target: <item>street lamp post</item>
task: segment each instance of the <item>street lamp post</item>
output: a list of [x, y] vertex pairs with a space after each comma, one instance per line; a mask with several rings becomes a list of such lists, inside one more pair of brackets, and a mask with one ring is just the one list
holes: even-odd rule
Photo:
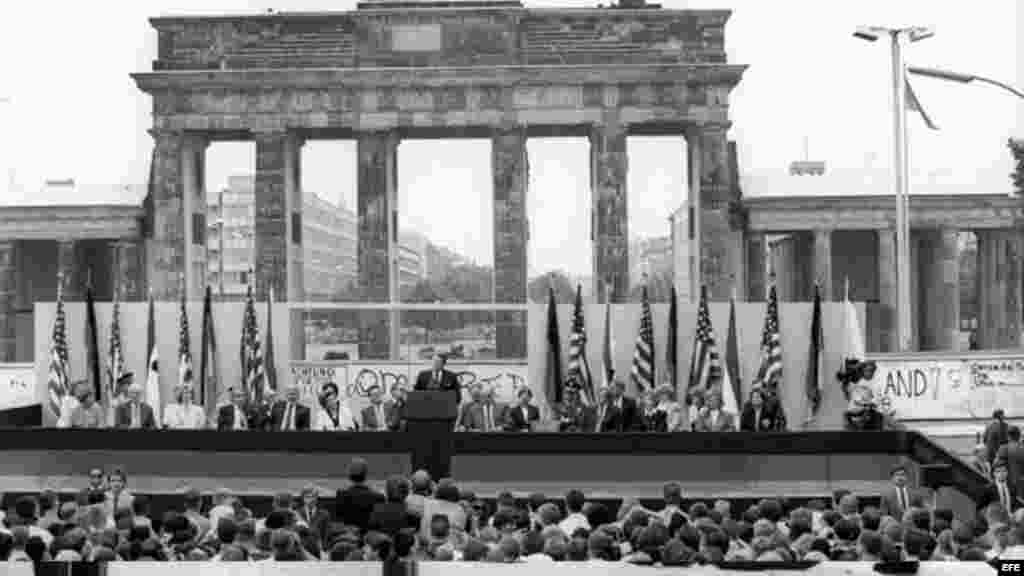
[[971, 74], [967, 74], [938, 69], [919, 67], [908, 67], [908, 72], [916, 75], [961, 83], [968, 83], [975, 82], [989, 84], [1000, 88], [1013, 94], [1019, 98], [1024, 99], [1024, 92], [1005, 83], [989, 78]]
[[859, 27], [853, 36], [873, 43], [883, 37], [889, 37], [891, 49], [893, 108], [893, 180], [896, 205], [897, 317], [898, 351], [905, 352], [911, 351], [913, 345], [912, 328], [912, 296], [911, 292], [909, 204], [908, 200], [909, 170], [907, 143], [906, 70], [903, 55], [904, 43], [911, 43], [926, 39], [934, 35], [931, 30], [923, 27], [890, 28], [882, 27]]

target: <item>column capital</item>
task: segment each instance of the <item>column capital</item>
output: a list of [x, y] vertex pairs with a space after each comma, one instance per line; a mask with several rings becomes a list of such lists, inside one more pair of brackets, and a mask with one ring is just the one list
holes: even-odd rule
[[162, 128], [151, 128], [146, 130], [155, 141], [174, 139], [183, 139], [185, 135], [184, 131]]
[[688, 124], [684, 131], [684, 135], [688, 140], [691, 138], [698, 138], [704, 136], [725, 136], [732, 125], [732, 122], [714, 122], [696, 121]]

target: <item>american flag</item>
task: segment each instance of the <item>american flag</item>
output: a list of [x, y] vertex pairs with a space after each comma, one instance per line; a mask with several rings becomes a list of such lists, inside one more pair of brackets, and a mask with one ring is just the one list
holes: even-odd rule
[[764, 387], [777, 391], [782, 378], [783, 369], [781, 339], [779, 331], [779, 318], [778, 301], [776, 288], [773, 284], [770, 289], [761, 346], [761, 361], [758, 373], [758, 378]]
[[696, 333], [691, 364], [688, 391], [699, 390], [703, 392], [711, 386], [711, 372], [720, 372], [721, 368], [720, 358], [713, 331], [707, 298], [707, 287], [702, 287], [699, 303]]
[[186, 294], [184, 284], [181, 289], [180, 307], [179, 314], [179, 343], [178, 347], [179, 369], [179, 383], [185, 384], [186, 375], [192, 372], [192, 357], [190, 349], [190, 340], [191, 336], [188, 317]]
[[241, 345], [242, 386], [248, 393], [251, 400], [258, 404], [262, 403], [264, 380], [264, 370], [259, 331], [256, 314], [252, 286], [250, 285], [247, 290], [246, 303], [242, 330]]
[[104, 395], [110, 418], [112, 424], [115, 402], [119, 394], [118, 381], [125, 372], [124, 360], [120, 332], [120, 314], [119, 295], [115, 289], [109, 338], [108, 367], [107, 366], [108, 385]]
[[66, 329], [66, 320], [63, 297], [63, 277], [59, 276], [57, 291], [56, 308], [56, 314], [51, 339], [48, 385], [51, 412], [58, 420], [62, 415], [62, 404], [70, 392], [68, 377], [68, 351]]
[[654, 388], [655, 378], [654, 355], [654, 336], [650, 305], [648, 297], [647, 287], [643, 285], [641, 300], [641, 321], [634, 352], [631, 378], [639, 394]]
[[573, 310], [572, 327], [570, 335], [567, 371], [568, 377], [580, 387], [581, 397], [586, 403], [593, 403], [594, 399], [593, 383], [586, 355], [586, 339], [581, 291], [582, 287], [578, 286]]

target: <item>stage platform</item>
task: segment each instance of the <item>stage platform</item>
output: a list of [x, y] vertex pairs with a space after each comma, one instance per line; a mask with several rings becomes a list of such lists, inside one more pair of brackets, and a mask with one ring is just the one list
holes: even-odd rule
[[[893, 464], [908, 463], [913, 474], [922, 463], [950, 465], [955, 486], [948, 497], [964, 510], [983, 489], [986, 480], [926, 437], [914, 431], [869, 432], [609, 434], [451, 434], [449, 468], [461, 488], [489, 498], [505, 490], [522, 495], [539, 491], [554, 498], [575, 487], [594, 499], [657, 498], [665, 481], [680, 481], [688, 499], [783, 497], [805, 499], [828, 497], [836, 489], [847, 489], [864, 496], [877, 496], [887, 481]], [[34, 429], [30, 430], [0, 430], [0, 490], [7, 493], [36, 492], [49, 488], [66, 494], [83, 488], [90, 468], [124, 467], [132, 491], [147, 494], [175, 494], [190, 486], [207, 493], [223, 487], [241, 495], [267, 496], [282, 490], [297, 491], [309, 483], [331, 492], [345, 485], [345, 469], [354, 456], [368, 461], [372, 482], [381, 484], [389, 475], [412, 473], [413, 463], [429, 458], [432, 444], [403, 433], [248, 432], [73, 430]]]

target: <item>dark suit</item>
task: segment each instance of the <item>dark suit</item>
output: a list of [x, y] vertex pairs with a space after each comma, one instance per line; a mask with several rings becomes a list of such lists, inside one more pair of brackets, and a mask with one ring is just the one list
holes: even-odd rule
[[1024, 445], [1017, 443], [1007, 443], [1000, 447], [996, 454], [995, 463], [1005, 462], [1007, 469], [1007, 482], [1015, 487], [1018, 493], [1024, 494]]
[[527, 405], [525, 414], [521, 405], [516, 405], [507, 407], [505, 412], [506, 418], [506, 430], [513, 431], [528, 432], [539, 420], [540, 415], [539, 410], [536, 406], [531, 405]]
[[393, 419], [390, 413], [395, 409], [393, 405], [386, 404], [382, 404], [381, 408], [383, 413], [383, 422], [378, 422], [376, 407], [372, 405], [366, 407], [360, 411], [362, 429], [370, 431], [381, 431], [389, 429], [389, 424]]
[[[217, 415], [217, 429], [222, 431], [235, 429], [235, 415], [236, 411], [234, 405], [227, 405], [219, 408]], [[241, 408], [242, 412], [247, 422], [245, 422], [247, 429], [252, 430], [260, 429], [262, 424], [256, 411], [249, 408]]]
[[338, 491], [335, 504], [336, 508], [335, 518], [344, 524], [359, 527], [364, 533], [368, 528], [371, 514], [377, 504], [385, 501], [384, 495], [374, 491], [365, 485], [353, 485], [348, 488]]
[[409, 512], [404, 502], [382, 502], [375, 504], [367, 524], [370, 530], [385, 533], [393, 538], [400, 530], [408, 528], [417, 529], [420, 525], [420, 519]]
[[1009, 425], [1004, 421], [994, 421], [987, 426], [984, 432], [983, 438], [986, 449], [987, 455], [990, 461], [995, 460], [998, 449], [1008, 442], [1008, 435]]
[[329, 512], [319, 506], [313, 508], [312, 515], [306, 506], [301, 506], [295, 511], [298, 519], [305, 523], [316, 536], [322, 547], [328, 532], [328, 527], [331, 520]]
[[[622, 411], [612, 403], [605, 403], [602, 405], [598, 405], [595, 411], [595, 421], [599, 432], [621, 432], [625, 430], [625, 421]], [[602, 414], [602, 407], [604, 413]]]
[[404, 430], [405, 424], [405, 412], [406, 406], [404, 402], [391, 401], [386, 403], [387, 408], [388, 430], [395, 431]]
[[440, 380], [436, 379], [434, 370], [426, 370], [422, 371], [418, 374], [414, 388], [416, 390], [450, 390], [455, 392], [457, 404], [461, 404], [461, 391], [459, 382], [456, 374], [443, 368], [440, 372]]
[[770, 431], [778, 429], [778, 417], [774, 410], [767, 409], [763, 404], [757, 414], [752, 405], [748, 402], [744, 407], [740, 419], [740, 430], [745, 431]]
[[[880, 511], [882, 515], [887, 515], [901, 521], [906, 510], [901, 504], [897, 491], [896, 486], [892, 486], [882, 493], [880, 504]], [[921, 491], [910, 486], [906, 486], [907, 496], [911, 507], [915, 507], [922, 506], [924, 497]]]
[[[978, 510], [981, 510], [993, 503], [1000, 503], [999, 491], [995, 483], [991, 483], [985, 490], [982, 496], [977, 503]], [[1007, 481], [1007, 487], [1012, 507], [1008, 512], [1012, 514], [1022, 506], [1022, 501], [1018, 492], [1012, 484]]]
[[[309, 430], [311, 426], [311, 413], [309, 408], [297, 402], [295, 405], [294, 418], [295, 430]], [[274, 404], [271, 410], [270, 422], [272, 431], [278, 431], [283, 430], [285, 414], [286, 414], [287, 402], [281, 401]]]
[[624, 395], [620, 400], [621, 402], [621, 410], [623, 422], [623, 430], [630, 431], [642, 430], [644, 426], [642, 415], [635, 399]]
[[580, 403], [570, 405], [564, 404], [558, 407], [557, 412], [560, 419], [559, 426], [559, 431], [574, 432], [593, 432], [596, 424], [595, 422], [596, 414], [593, 409]]
[[[144, 402], [139, 402], [139, 426], [143, 429], [157, 429], [153, 408]], [[128, 402], [118, 405], [115, 411], [115, 428], [127, 428], [131, 427], [131, 406]]]

